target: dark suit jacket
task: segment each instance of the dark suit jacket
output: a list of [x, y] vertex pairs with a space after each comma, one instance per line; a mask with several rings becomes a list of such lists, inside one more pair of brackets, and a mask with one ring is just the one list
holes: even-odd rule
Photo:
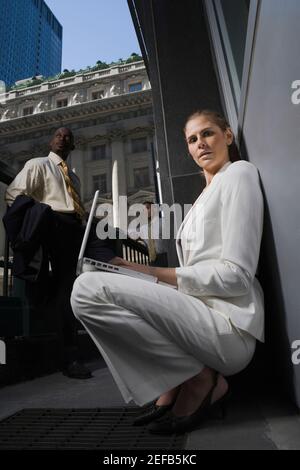
[[14, 254], [13, 267], [13, 275], [22, 279], [33, 282], [37, 282], [43, 276], [47, 276], [49, 260], [48, 256], [47, 243], [48, 237], [51, 236], [51, 232], [53, 213], [51, 207], [45, 204], [37, 202], [33, 199], [24, 195], [19, 195], [3, 217], [3, 222]]

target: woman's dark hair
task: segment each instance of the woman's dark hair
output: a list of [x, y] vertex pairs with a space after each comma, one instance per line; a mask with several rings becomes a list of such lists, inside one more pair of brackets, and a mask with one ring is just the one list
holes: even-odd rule
[[[230, 126], [226, 119], [220, 114], [218, 112], [207, 109], [197, 110], [187, 118], [184, 128], [184, 132], [186, 132], [186, 127], [188, 122], [193, 119], [197, 117], [204, 116], [209, 119], [223, 131], [225, 132]], [[228, 148], [230, 161], [233, 162], [241, 160], [240, 154], [234, 136], [232, 142]]]
[[154, 201], [149, 200], [145, 200], [144, 202], [143, 200], [143, 205], [147, 205], [146, 204], [150, 205], [154, 205]]

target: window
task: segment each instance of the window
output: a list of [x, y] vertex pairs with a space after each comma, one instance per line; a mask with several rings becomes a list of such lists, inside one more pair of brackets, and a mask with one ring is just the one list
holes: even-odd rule
[[93, 189], [93, 193], [94, 193], [98, 190], [100, 190], [101, 193], [107, 193], [107, 179], [106, 174], [101, 174], [97, 175], [93, 175], [92, 180]]
[[136, 153], [145, 152], [147, 151], [147, 138], [145, 137], [141, 138], [136, 138], [131, 140], [132, 148], [132, 153]]
[[105, 144], [101, 144], [103, 145], [96, 146], [92, 148], [92, 159], [93, 161], [97, 160], [101, 160], [106, 159], [106, 146]]
[[102, 90], [100, 91], [98, 91], [92, 92], [92, 100], [96, 100], [101, 99], [104, 97], [104, 91]]
[[34, 111], [34, 107], [32, 106], [28, 107], [27, 107], [23, 109], [23, 116], [25, 116], [32, 115]]
[[226, 102], [227, 114], [234, 131], [237, 131], [237, 114], [240, 106], [242, 79], [245, 55], [245, 50], [249, 16], [249, 0], [205, 0], [207, 14], [212, 34], [216, 60], [223, 96], [226, 96]]
[[[242, 75], [243, 69], [246, 40], [249, 9], [249, 2], [246, 0], [222, 0], [221, 4], [228, 37], [228, 45], [225, 37], [224, 39], [225, 49], [227, 45], [226, 55], [232, 54], [233, 63], [235, 67], [240, 85], [242, 81]], [[226, 34], [223, 29], [223, 35]], [[232, 50], [228, 50], [230, 46]]]
[[148, 167], [144, 167], [142, 168], [138, 168], [134, 169], [134, 184], [135, 188], [142, 188], [146, 187], [150, 185], [149, 174], [149, 172]]
[[129, 84], [129, 92], [134, 92], [141, 91], [142, 89], [142, 82], [139, 82], [135, 83]]
[[66, 98], [67, 99], [63, 99], [57, 100], [56, 105], [57, 108], [67, 107], [68, 105], [68, 99]]

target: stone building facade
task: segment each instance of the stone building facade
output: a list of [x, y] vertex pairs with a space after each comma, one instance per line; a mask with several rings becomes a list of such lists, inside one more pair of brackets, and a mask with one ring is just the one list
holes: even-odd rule
[[[95, 190], [100, 189], [102, 200], [116, 202], [119, 195], [125, 195], [135, 202], [154, 197], [154, 170], [153, 141], [154, 131], [150, 82], [143, 62], [135, 62], [92, 72], [79, 73], [74, 76], [58, 80], [46, 81], [38, 85], [14, 90], [0, 96], [0, 161], [4, 162], [18, 173], [28, 159], [47, 155], [49, 151], [49, 142], [55, 129], [62, 126], [70, 127], [74, 134], [76, 148], [69, 157], [69, 162], [81, 181], [82, 198], [88, 210]], [[4, 184], [1, 190], [1, 214], [5, 209], [3, 201]], [[114, 223], [118, 226], [118, 214]], [[2, 232], [1, 253], [3, 244], [3, 230]]]

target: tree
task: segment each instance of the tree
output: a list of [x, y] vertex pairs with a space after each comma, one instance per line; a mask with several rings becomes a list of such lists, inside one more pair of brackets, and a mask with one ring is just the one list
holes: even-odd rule
[[143, 59], [141, 56], [136, 53], [132, 53], [130, 57], [126, 60], [126, 63], [130, 63], [140, 61], [144, 60]]

